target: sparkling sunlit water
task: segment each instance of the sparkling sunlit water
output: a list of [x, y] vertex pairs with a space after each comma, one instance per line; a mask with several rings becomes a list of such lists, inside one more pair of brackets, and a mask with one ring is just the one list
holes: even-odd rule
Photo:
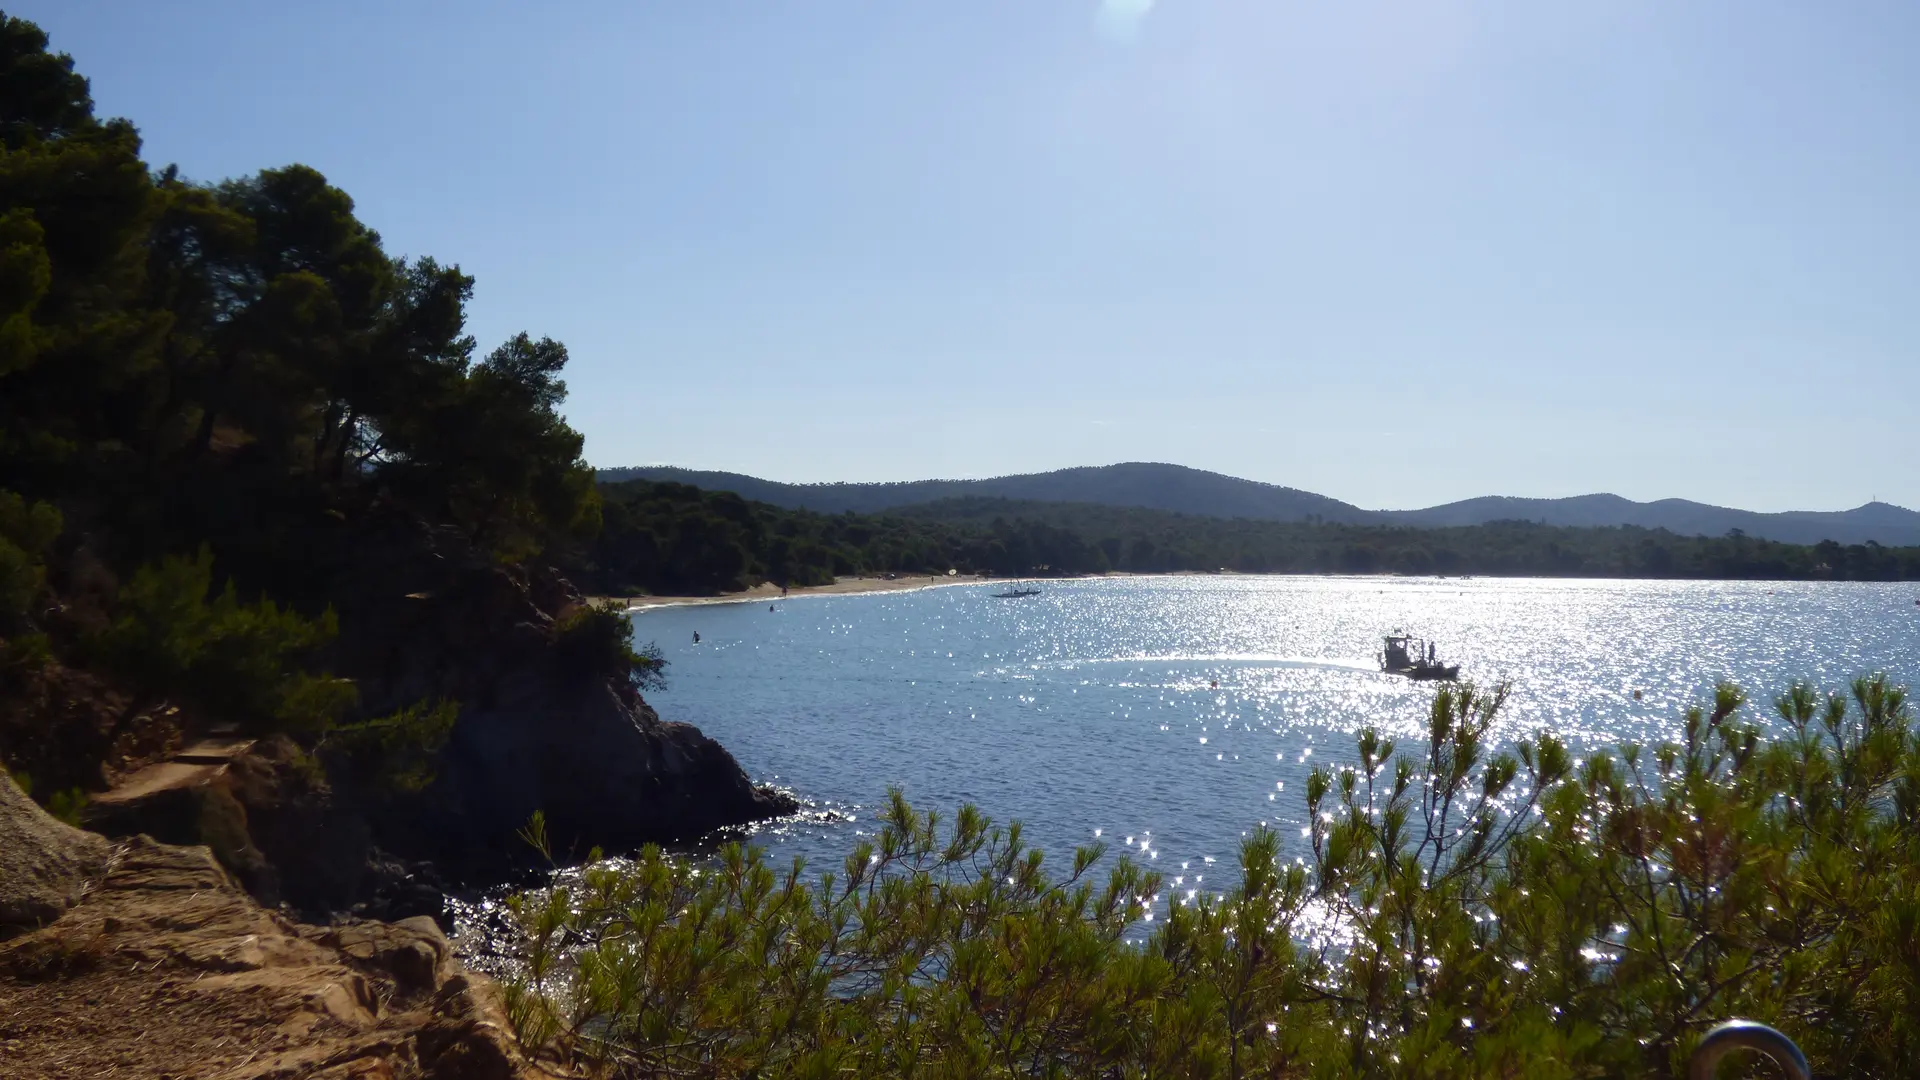
[[1442, 656], [1479, 682], [1512, 681], [1505, 735], [1548, 729], [1578, 746], [1659, 739], [1674, 731], [1683, 710], [1725, 677], [1742, 684], [1762, 707], [1795, 676], [1835, 689], [1857, 674], [1883, 670], [1906, 682], [1920, 674], [1920, 613], [1914, 585], [1218, 576], [1115, 579], [1047, 583], [1038, 598], [993, 599], [991, 585], [865, 596], [818, 596], [766, 603], [660, 609], [634, 616], [639, 639], [656, 641], [670, 659], [669, 689], [648, 696], [664, 718], [694, 723], [728, 747], [757, 779], [778, 783], [844, 820], [785, 823], [755, 836], [778, 860], [804, 854], [817, 871], [833, 867], [867, 833], [891, 783], [924, 808], [975, 803], [998, 822], [1019, 818], [1055, 866], [1074, 846], [1099, 839], [1190, 887], [1228, 886], [1242, 835], [1263, 822], [1298, 840], [1304, 778], [1314, 764], [1349, 760], [1353, 733], [1365, 724], [1417, 739], [1433, 689], [1376, 670], [1381, 635], [1397, 629], [1439, 640]]

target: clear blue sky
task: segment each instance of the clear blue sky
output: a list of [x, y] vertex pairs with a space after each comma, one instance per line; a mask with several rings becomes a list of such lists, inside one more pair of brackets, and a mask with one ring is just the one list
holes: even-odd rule
[[1305, 488], [1370, 506], [1407, 507], [1480, 494], [1678, 496], [1765, 510], [1850, 507], [1872, 496], [1920, 507], [1920, 62], [1920, 3], [1735, 0], [1460, 3], [1453, 0], [948, 0], [944, 2], [250, 3], [33, 0], [8, 9], [41, 23], [91, 78], [101, 110], [137, 121], [152, 159], [208, 181], [299, 160], [351, 192], [392, 251], [457, 262], [479, 278], [472, 325], [486, 348], [520, 328], [565, 340], [572, 352], [568, 411], [596, 464], [673, 463], [802, 480], [977, 476], [1126, 460], [1167, 460]]

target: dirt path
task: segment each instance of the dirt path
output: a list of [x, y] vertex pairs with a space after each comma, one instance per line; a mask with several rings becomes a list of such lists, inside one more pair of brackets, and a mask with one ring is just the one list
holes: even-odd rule
[[111, 805], [131, 802], [169, 789], [191, 787], [209, 781], [226, 770], [231, 760], [254, 746], [254, 740], [228, 739], [209, 739], [196, 744], [173, 755], [170, 760], [142, 768], [127, 776], [113, 788], [92, 798], [92, 802]]

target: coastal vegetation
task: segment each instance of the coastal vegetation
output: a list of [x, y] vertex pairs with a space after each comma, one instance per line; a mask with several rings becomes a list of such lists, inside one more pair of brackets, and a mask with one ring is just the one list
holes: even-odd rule
[[555, 627], [555, 644], [563, 667], [581, 679], [608, 675], [638, 691], [664, 688], [666, 660], [656, 644], [636, 644], [633, 624], [623, 608], [612, 602], [577, 607], [562, 618]]
[[96, 116], [87, 81], [34, 24], [0, 13], [0, 765], [46, 807], [101, 833], [207, 846], [259, 900], [315, 915], [444, 916], [448, 881], [493, 882], [526, 861], [512, 833], [539, 808], [567, 851], [701, 833], [790, 811], [790, 798], [755, 786], [731, 755], [691, 726], [664, 724], [640, 695], [659, 685], [664, 663], [620, 612], [589, 606], [561, 567], [581, 565], [601, 525], [601, 500], [578, 433], [562, 418], [568, 350], [553, 339], [518, 332], [487, 352], [465, 328], [474, 279], [452, 263], [391, 253], [345, 191], [298, 163], [207, 183], [147, 162], [133, 123]]
[[454, 265], [390, 254], [347, 193], [298, 163], [208, 184], [147, 163], [132, 123], [96, 117], [87, 82], [32, 22], [0, 17], [0, 442], [0, 760], [34, 780], [41, 796], [104, 787], [112, 767], [130, 767], [217, 727], [244, 737], [287, 738], [337, 779], [372, 790], [415, 791], [432, 778], [434, 754], [461, 714], [459, 663], [431, 661], [433, 678], [415, 676], [408, 651], [377, 644], [384, 626], [420, 626], [436, 603], [464, 601], [460, 588], [540, 594], [554, 617], [553, 661], [577, 681], [606, 676], [638, 688], [658, 681], [659, 657], [634, 644], [626, 620], [590, 611], [568, 616], [565, 584], [545, 582], [534, 557], [572, 552], [597, 532], [600, 503], [578, 434], [562, 420], [564, 345], [522, 333], [483, 353], [464, 327], [474, 280]]
[[1920, 580], [1920, 548], [1888, 548], [1873, 544], [1785, 544], [1738, 535], [1699, 537], [1633, 527], [1569, 528], [1510, 521], [1447, 529], [1213, 518], [1101, 505], [973, 499], [941, 500], [878, 515], [790, 510], [672, 482], [628, 481], [603, 485], [603, 528], [575, 573], [602, 594], [714, 594], [742, 589], [762, 581], [808, 586], [859, 573], [944, 574], [948, 569], [1005, 576], [1229, 570], [1254, 573], [1353, 573], [1797, 580]]
[[735, 845], [704, 861], [669, 857], [650, 847], [634, 861], [605, 862], [512, 904], [526, 935], [525, 968], [508, 993], [508, 1014], [527, 1047], [596, 1064], [615, 1076], [1648, 1077], [1683, 1075], [1689, 1050], [1713, 1023], [1736, 1015], [1773, 1024], [1800, 1042], [1820, 1075], [1907, 1076], [1920, 1055], [1920, 746], [1905, 689], [1870, 677], [1835, 695], [1797, 684], [1777, 700], [1766, 734], [1732, 685], [1684, 715], [1674, 741], [1578, 757], [1547, 734], [1501, 750], [1492, 736], [1505, 694], [1459, 685], [1435, 694], [1424, 741], [1403, 746], [1373, 730], [1359, 732], [1350, 765], [1318, 767], [1305, 787], [1299, 838], [1261, 829], [1243, 844], [1239, 884], [1215, 892], [1085, 848], [1059, 866], [966, 806], [948, 822], [894, 794], [873, 834], [833, 873], [770, 864], [761, 851]]

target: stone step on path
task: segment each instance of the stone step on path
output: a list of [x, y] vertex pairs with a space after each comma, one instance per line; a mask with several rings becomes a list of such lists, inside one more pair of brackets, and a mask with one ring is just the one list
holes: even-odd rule
[[215, 737], [202, 740], [173, 755], [169, 760], [137, 770], [108, 791], [91, 797], [92, 803], [112, 805], [129, 803], [167, 790], [194, 787], [213, 779], [225, 771], [234, 759], [251, 748], [256, 740], [227, 737]]

